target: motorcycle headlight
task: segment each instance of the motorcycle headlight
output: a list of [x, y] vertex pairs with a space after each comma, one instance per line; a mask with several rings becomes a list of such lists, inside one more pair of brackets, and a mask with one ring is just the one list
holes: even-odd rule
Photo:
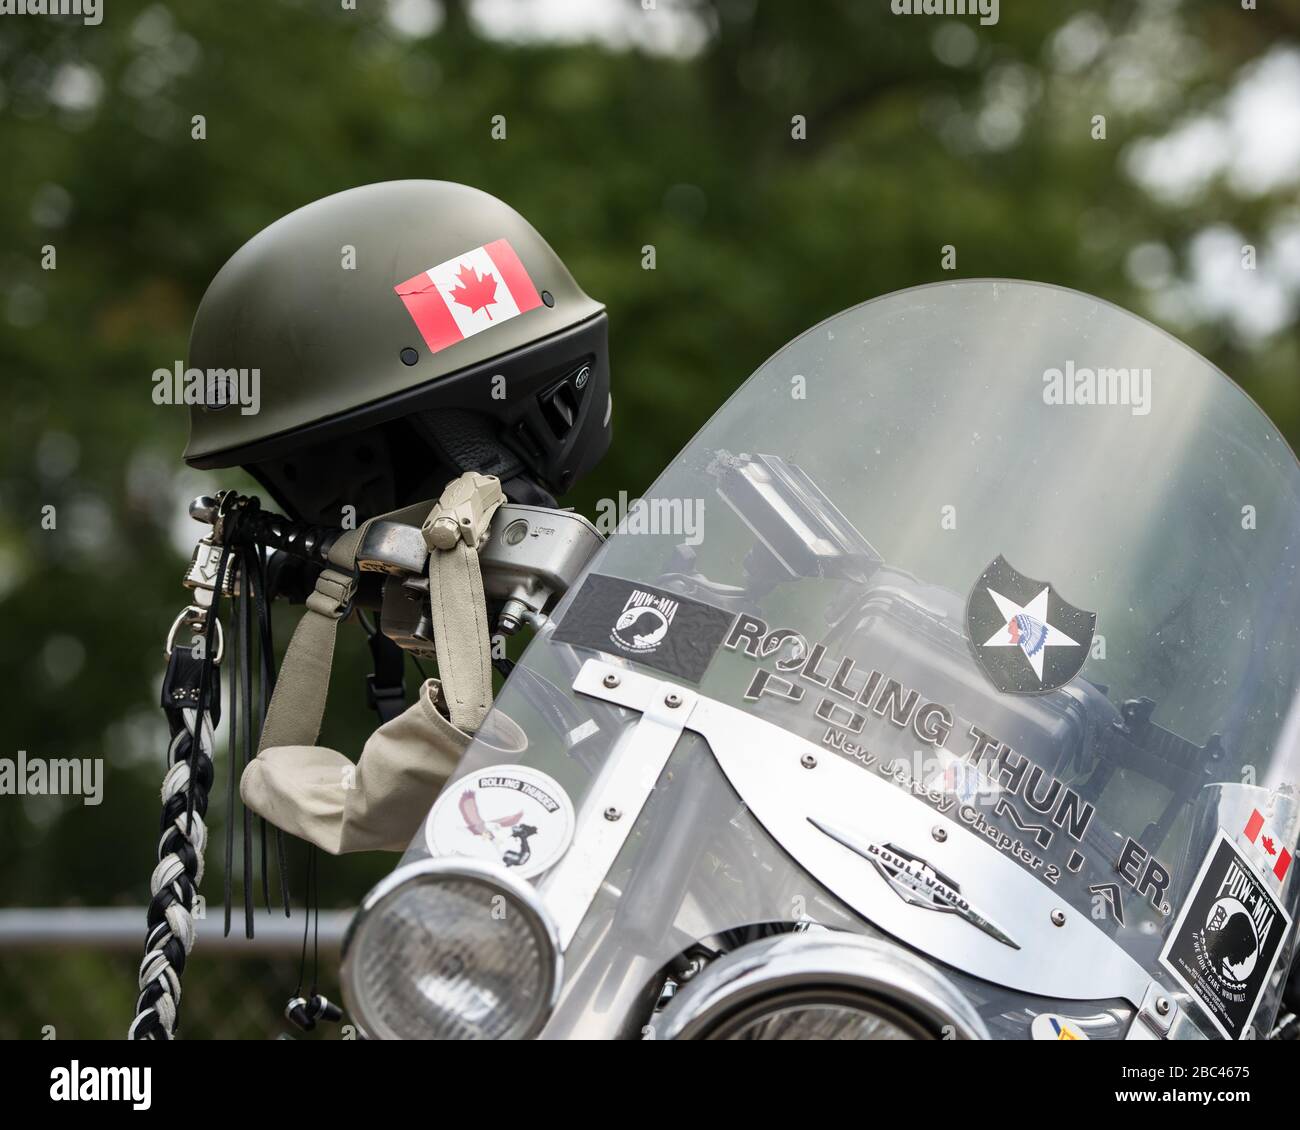
[[343, 996], [353, 1018], [368, 1037], [393, 1039], [527, 1039], [540, 1032], [553, 1009], [563, 975], [557, 933], [533, 888], [498, 868], [471, 859], [423, 860], [398, 869], [367, 894], [344, 939], [341, 979]]
[[652, 1026], [659, 1038], [721, 1040], [903, 1040], [988, 1038], [987, 1028], [968, 1000], [936, 969], [894, 945], [854, 935], [831, 933], [782, 935], [746, 945], [710, 964], [679, 993]]

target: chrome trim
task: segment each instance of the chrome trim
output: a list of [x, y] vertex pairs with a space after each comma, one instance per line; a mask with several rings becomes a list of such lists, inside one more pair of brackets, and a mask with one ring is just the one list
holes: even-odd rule
[[1205, 1040], [1209, 1038], [1190, 1019], [1187, 1014], [1180, 1006], [1176, 994], [1153, 980], [1148, 987], [1124, 1037], [1127, 1040]]
[[[763, 719], [703, 695], [677, 689], [691, 700], [682, 726], [704, 737], [722, 770], [750, 811], [788, 854], [833, 893], [885, 933], [953, 968], [1016, 991], [1063, 1000], [1123, 999], [1138, 1007], [1152, 974], [1081, 913], [1053, 919], [1061, 898], [956, 818], [942, 816], [874, 771], [857, 765]], [[1016, 951], [955, 915], [937, 914], [902, 902], [876, 869], [808, 822], [810, 817], [843, 827], [870, 827], [872, 838], [920, 855], [961, 884], [962, 894], [992, 919], [1015, 931]], [[573, 686], [578, 692], [629, 708], [648, 711], [665, 695], [666, 685], [655, 677], [595, 659], [586, 661]], [[546, 891], [552, 907], [562, 895], [557, 883]], [[602, 822], [626, 833], [631, 821]], [[584, 843], [576, 836], [570, 854], [581, 853]], [[814, 770], [802, 767], [805, 756], [817, 758]], [[612, 754], [605, 771], [620, 760], [620, 746]], [[603, 681], [608, 674], [618, 680], [612, 688]]]
[[512, 604], [512, 610], [502, 627], [512, 633], [526, 617], [541, 615], [558, 597], [563, 596], [576, 581], [605, 539], [587, 518], [573, 511], [507, 503], [498, 509], [491, 526], [491, 532], [479, 552], [485, 594], [489, 601]]
[[[587, 661], [576, 678], [573, 689], [642, 711], [642, 717], [619, 736], [582, 804], [570, 849], [539, 883], [539, 889], [556, 920], [562, 945], [567, 948], [644, 806], [690, 718], [698, 696], [680, 685], [629, 672], [612, 664]], [[635, 679], [637, 693], [625, 704], [619, 690], [624, 678]]]
[[987, 1027], [968, 999], [929, 963], [892, 944], [860, 936], [829, 932], [787, 934], [751, 943], [711, 963], [680, 990], [651, 1026], [656, 1039], [702, 1039], [736, 1009], [762, 1002], [763, 996], [773, 996], [775, 1005], [784, 992], [821, 987], [861, 992], [864, 1012], [870, 1012], [872, 998], [897, 1009], [942, 1039], [991, 1039]]
[[363, 900], [344, 934], [341, 953], [340, 984], [348, 1014], [364, 1037], [375, 1038], [364, 1021], [364, 1007], [353, 990], [352, 968], [354, 961], [353, 942], [364, 920], [388, 899], [411, 884], [454, 878], [477, 881], [488, 887], [495, 887], [523, 913], [539, 939], [550, 947], [554, 960], [549, 971], [550, 977], [541, 994], [545, 1003], [533, 1027], [519, 1038], [533, 1038], [542, 1030], [555, 1008], [563, 981], [563, 957], [555, 922], [533, 885], [490, 863], [458, 857], [418, 860], [399, 867], [373, 887]]
[[844, 829], [821, 823], [809, 816], [809, 823], [842, 845], [873, 864], [903, 901], [935, 911], [956, 914], [998, 941], [1017, 951], [1021, 948], [1008, 934], [978, 911], [945, 876], [939, 876], [926, 860], [903, 854], [887, 844], [878, 844], [859, 837]]
[[355, 555], [357, 568], [363, 572], [379, 572], [399, 576], [423, 574], [427, 563], [429, 551], [419, 527], [377, 518], [366, 527]]
[[[605, 539], [589, 520], [572, 510], [505, 503], [493, 514], [486, 539], [478, 549], [487, 595], [502, 600], [517, 592], [522, 602], [540, 611], [549, 598], [564, 594]], [[356, 551], [356, 565], [361, 572], [379, 572], [401, 577], [420, 577], [426, 574], [429, 551], [419, 526], [377, 518], [367, 525]], [[526, 526], [525, 536], [519, 541], [508, 540], [505, 533], [520, 522]]]

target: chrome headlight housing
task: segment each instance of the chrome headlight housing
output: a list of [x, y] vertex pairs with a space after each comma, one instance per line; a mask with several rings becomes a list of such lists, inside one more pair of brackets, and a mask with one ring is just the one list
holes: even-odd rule
[[652, 1025], [657, 1038], [720, 1040], [749, 1039], [838, 1039], [861, 1040], [988, 1039], [988, 1030], [968, 999], [932, 966], [895, 945], [855, 935], [819, 932], [787, 934], [750, 943], [711, 963], [681, 990]]
[[562, 961], [556, 928], [533, 887], [496, 866], [458, 858], [422, 860], [400, 867], [368, 893], [344, 938], [341, 975], [342, 992], [351, 1016], [366, 1037], [392, 1039], [525, 1039], [538, 1035], [553, 1010], [562, 981]]

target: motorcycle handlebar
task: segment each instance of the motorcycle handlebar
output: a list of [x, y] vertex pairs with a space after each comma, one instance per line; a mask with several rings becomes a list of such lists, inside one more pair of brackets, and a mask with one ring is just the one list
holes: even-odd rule
[[[217, 500], [205, 496], [197, 498], [190, 504], [189, 513], [195, 520], [213, 525], [221, 540], [240, 545], [260, 544], [319, 565], [329, 565], [328, 552], [343, 533], [342, 529], [293, 520], [274, 512], [263, 510], [257, 502], [231, 492]], [[238, 513], [238, 520], [230, 521]]]

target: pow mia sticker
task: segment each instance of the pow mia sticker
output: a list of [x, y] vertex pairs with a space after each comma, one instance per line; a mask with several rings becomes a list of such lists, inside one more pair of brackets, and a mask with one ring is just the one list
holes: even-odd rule
[[1049, 583], [1025, 576], [999, 555], [983, 572], [968, 597], [966, 615], [967, 636], [979, 666], [997, 688], [1004, 693], [1041, 694], [1061, 687], [1078, 673], [1088, 655], [1096, 625], [1096, 614], [1067, 603]]
[[555, 640], [624, 656], [687, 681], [698, 683], [705, 673], [734, 618], [731, 613], [708, 604], [634, 582], [595, 573], [587, 578], [552, 636]]
[[549, 775], [523, 765], [508, 764], [490, 767], [457, 780], [438, 797], [426, 825], [426, 843], [433, 856], [459, 856], [497, 863], [524, 879], [541, 873], [557, 862], [571, 844], [575, 822], [573, 804], [563, 788]]
[[1279, 955], [1292, 920], [1224, 832], [1220, 831], [1161, 954], [1160, 963], [1197, 999], [1221, 1034], [1230, 1039], [1241, 1039], [1246, 1034]]

